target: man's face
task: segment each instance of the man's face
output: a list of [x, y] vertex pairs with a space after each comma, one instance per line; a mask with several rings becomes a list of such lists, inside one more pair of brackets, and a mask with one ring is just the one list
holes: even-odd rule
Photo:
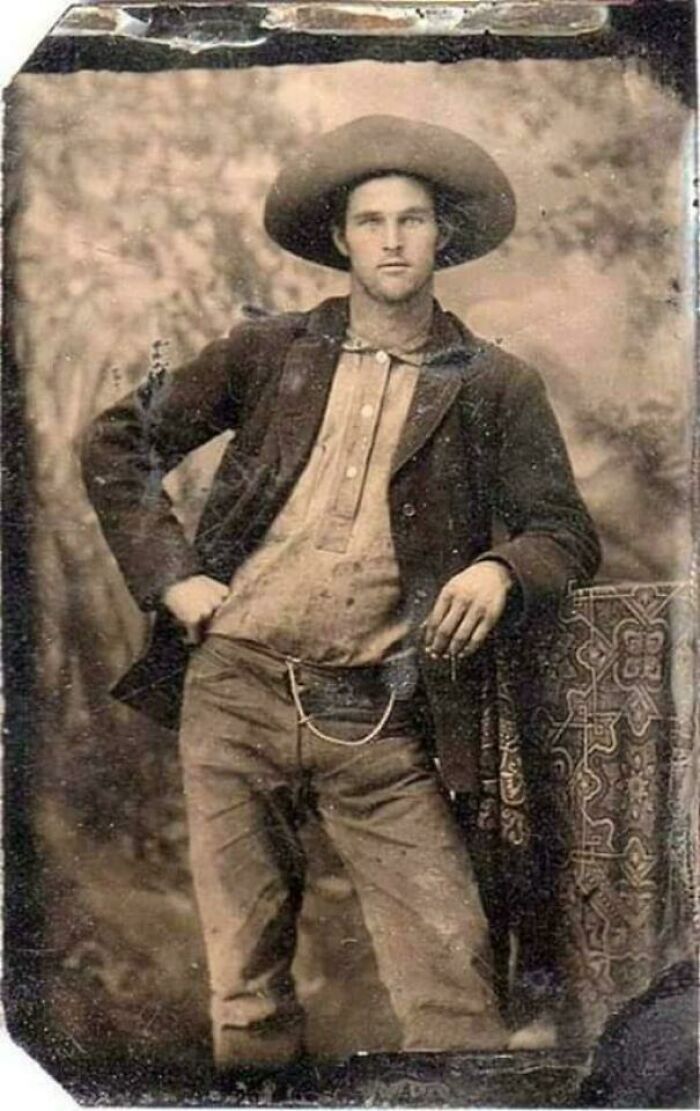
[[436, 251], [443, 243], [436, 221], [433, 199], [428, 189], [416, 179], [401, 175], [392, 175], [368, 180], [357, 186], [349, 196], [344, 228], [335, 228], [333, 234], [336, 247], [349, 261], [353, 277], [374, 300], [387, 304], [397, 304], [410, 300], [430, 282], [433, 274]]

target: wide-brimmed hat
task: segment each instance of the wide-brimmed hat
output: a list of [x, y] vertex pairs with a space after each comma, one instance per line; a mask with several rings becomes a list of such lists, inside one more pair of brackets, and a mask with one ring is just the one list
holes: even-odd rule
[[484, 255], [499, 245], [513, 230], [517, 203], [508, 180], [495, 162], [479, 145], [453, 130], [419, 121], [387, 115], [364, 116], [318, 137], [283, 167], [266, 198], [264, 225], [271, 238], [288, 251], [307, 260], [338, 269], [348, 269], [348, 260], [334, 247], [331, 231], [335, 197], [339, 190], [375, 176], [395, 172], [430, 182], [436, 189], [451, 230], [449, 241], [436, 257], [436, 269], [453, 266]]

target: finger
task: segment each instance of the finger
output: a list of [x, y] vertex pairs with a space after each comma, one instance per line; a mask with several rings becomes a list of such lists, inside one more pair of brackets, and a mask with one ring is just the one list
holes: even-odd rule
[[429, 648], [436, 631], [441, 622], [447, 614], [452, 603], [452, 593], [444, 589], [440, 593], [425, 624], [425, 639], [426, 647]]
[[468, 658], [477, 652], [482, 646], [486, 640], [493, 626], [493, 623], [485, 620], [480, 623], [474, 631], [466, 647], [461, 654], [463, 657]]
[[465, 616], [465, 602], [455, 599], [450, 609], [436, 630], [429, 651], [433, 654], [439, 656], [445, 654], [455, 631], [460, 625]]
[[197, 626], [198, 640], [202, 641], [207, 633], [210, 625], [223, 604], [226, 598], [217, 601], [210, 599], [208, 606], [203, 611], [198, 619]]
[[462, 658], [467, 658], [475, 653], [483, 644], [487, 638], [493, 626], [493, 622], [486, 617], [482, 617], [478, 622], [465, 642], [464, 642], [456, 649], [454, 654]]
[[200, 639], [203, 639], [213, 621], [219, 612], [225, 600], [224, 598], [222, 601], [216, 604], [212, 604], [206, 613], [205, 611], [200, 618], [199, 623]]
[[204, 622], [208, 621], [212, 618], [225, 602], [226, 596], [219, 598], [210, 598], [206, 606], [203, 606], [200, 620]]
[[484, 615], [483, 610], [476, 606], [472, 606], [465, 614], [462, 620], [454, 631], [448, 649], [450, 655], [459, 655], [469, 644], [477, 628], [484, 619]]
[[221, 593], [216, 602], [214, 606], [214, 610], [218, 610], [227, 600], [229, 595], [229, 589], [224, 589]]

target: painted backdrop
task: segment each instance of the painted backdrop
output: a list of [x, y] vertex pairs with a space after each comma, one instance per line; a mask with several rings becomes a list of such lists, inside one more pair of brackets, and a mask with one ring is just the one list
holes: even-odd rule
[[[154, 366], [175, 364], [230, 327], [248, 303], [272, 310], [298, 309], [343, 289], [343, 277], [291, 259], [267, 240], [260, 224], [264, 193], [282, 161], [310, 135], [364, 113], [393, 112], [462, 129], [491, 152], [511, 178], [520, 204], [516, 232], [498, 253], [439, 277], [439, 298], [479, 333], [540, 367], [567, 438], [578, 480], [604, 538], [603, 580], [674, 580], [687, 576], [689, 419], [691, 400], [689, 246], [683, 238], [684, 172], [690, 153], [688, 109], [635, 65], [603, 59], [583, 62], [546, 61], [384, 64], [361, 62], [315, 67], [133, 74], [24, 75], [14, 84], [8, 204], [16, 295], [16, 352], [23, 375], [31, 450], [32, 570], [41, 721], [30, 816], [42, 867], [39, 895], [45, 922], [39, 984], [27, 1006], [62, 1051], [75, 1055], [139, 1049], [174, 1057], [207, 1052], [204, 972], [187, 867], [178, 770], [172, 740], [109, 701], [107, 686], [139, 644], [144, 625], [102, 540], [81, 484], [75, 448], [86, 423]], [[322, 1052], [395, 1046], [395, 1024], [367, 954], [364, 926], [326, 847], [314, 850], [312, 867], [322, 879], [305, 912], [322, 930], [303, 930], [297, 967], [311, 1014], [311, 1043]], [[214, 443], [169, 480], [191, 527], [220, 446]]]

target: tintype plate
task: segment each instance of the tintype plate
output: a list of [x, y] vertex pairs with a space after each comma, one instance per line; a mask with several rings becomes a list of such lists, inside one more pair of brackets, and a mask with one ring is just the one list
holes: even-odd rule
[[[81, 1104], [108, 1106], [694, 1106], [697, 1100], [697, 437], [695, 336], [697, 212], [694, 14], [692, 3], [328, 3], [74, 4], [36, 45], [6, 90], [4, 169], [3, 510], [5, 921], [3, 1004], [10, 1037]], [[295, 851], [293, 912], [259, 918], [242, 976], [266, 1023], [296, 1003], [302, 1056], [213, 1063], [206, 948], [199, 921], [223, 895], [195, 889], [203, 853], [190, 855], [177, 733], [152, 719], [109, 693], [145, 645], [165, 594], [141, 591], [129, 554], [138, 540], [141, 577], [171, 585], [197, 573], [238, 595], [225, 554], [182, 570], [221, 458], [238, 460], [228, 512], [249, 532], [258, 601], [270, 587], [302, 642], [316, 662], [351, 638], [339, 667], [371, 672], [381, 655], [375, 627], [361, 654], [348, 599], [330, 572], [320, 649], [318, 568], [343, 566], [343, 542], [311, 543], [307, 568], [292, 545], [281, 563], [269, 553], [292, 534], [260, 526], [278, 456], [308, 424], [307, 464], [319, 448], [318, 347], [276, 386], [266, 338], [277, 328], [307, 329], [309, 309], [352, 288], [350, 323], [397, 364], [427, 387], [405, 420], [393, 483], [409, 484], [391, 522], [404, 594], [413, 552], [442, 552], [423, 558], [426, 604], [410, 632], [432, 700], [421, 728], [439, 732], [462, 697], [471, 778], [440, 757], [452, 822], [476, 872], [490, 935], [493, 984], [506, 1034], [498, 1045], [445, 1032], [462, 1021], [466, 995], [446, 973], [455, 939], [437, 909], [435, 942], [418, 944], [405, 923], [419, 905], [395, 888], [396, 826], [375, 858], [370, 885], [332, 819], [317, 798], [305, 716], [297, 731], [305, 792], [285, 833]], [[510, 590], [503, 619], [467, 660], [431, 660], [421, 626], [448, 583], [462, 590], [462, 544]], [[432, 230], [438, 253], [436, 297], [469, 331], [412, 362], [401, 323], [414, 299], [394, 291], [416, 275], [410, 243]], [[306, 209], [304, 237], [285, 240], [265, 204], [279, 172], [292, 164], [305, 200], [347, 160], [348, 209]], [[488, 248], [458, 248], [460, 220], [440, 205], [466, 136], [495, 162], [507, 186], [485, 171], [471, 215]], [[400, 209], [380, 286], [362, 285], [368, 223], [354, 225], [358, 195], [383, 182], [368, 217], [382, 237]], [[318, 153], [321, 137], [364, 117], [396, 116], [395, 131], [359, 132], [328, 165]], [[256, 349], [255, 379], [209, 401], [221, 359]], [[597, 572], [560, 452], [557, 424], [603, 549]], [[226, 899], [239, 900], [250, 849], [222, 843], [209, 853], [230, 863]], [[387, 429], [380, 422], [363, 458], [368, 481], [351, 493], [359, 522]], [[366, 401], [339, 455], [352, 482], [371, 404]], [[369, 557], [358, 560], [352, 582], [367, 600], [390, 589]], [[176, 509], [176, 547], [163, 546], [161, 478], [178, 457], [164, 485]], [[481, 497], [503, 517], [489, 543], [473, 544]], [[256, 605], [218, 628], [236, 643], [262, 618]], [[210, 341], [234, 333], [189, 373], [188, 413], [175, 383]], [[396, 912], [377, 924], [376, 899], [391, 871]], [[240, 391], [248, 407], [232, 441], [223, 412]], [[433, 1033], [406, 1034], [421, 1007], [437, 1012]], [[453, 133], [427, 156], [417, 124]], [[299, 256], [327, 232], [330, 266]], [[557, 604], [522, 611], [529, 596], [557, 585]], [[303, 643], [299, 598], [309, 595], [316, 622]], [[300, 489], [319, 507], [298, 466], [278, 515]], [[293, 987], [269, 970], [293, 949]], [[466, 414], [461, 444], [449, 443], [457, 406]], [[229, 920], [227, 909], [208, 937], [210, 959]], [[417, 863], [406, 877], [406, 893], [428, 883]], [[483, 206], [494, 190], [518, 218]], [[416, 813], [411, 852], [430, 839]], [[418, 191], [410, 205], [397, 208], [393, 187]], [[175, 427], [165, 427], [171, 395], [180, 406]], [[396, 155], [403, 129], [419, 145]], [[113, 407], [144, 382], [129, 410]], [[336, 408], [352, 420], [351, 390]], [[532, 367], [546, 388], [534, 403]], [[185, 655], [184, 621], [171, 632]], [[335, 361], [367, 355], [352, 344]], [[159, 707], [177, 713], [169, 686]], [[438, 870], [435, 898], [449, 901]]]

